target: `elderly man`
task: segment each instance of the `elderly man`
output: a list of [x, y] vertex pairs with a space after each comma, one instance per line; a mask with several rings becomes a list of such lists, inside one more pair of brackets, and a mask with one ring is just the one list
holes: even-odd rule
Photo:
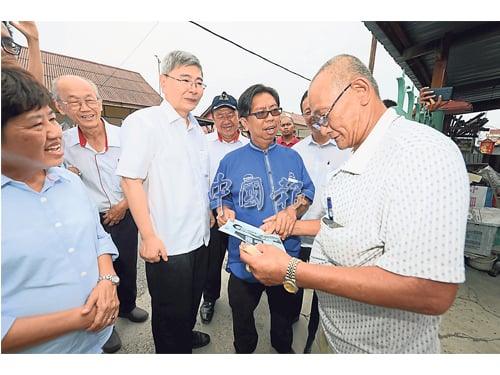
[[[114, 266], [120, 279], [118, 287], [118, 296], [120, 300], [120, 317], [124, 317], [133, 322], [144, 322], [148, 317], [148, 312], [136, 306], [137, 289], [136, 285], [137, 275], [138, 231], [129, 209], [121, 185], [121, 179], [115, 173], [120, 157], [120, 127], [109, 124], [102, 117], [102, 101], [97, 88], [93, 82], [79, 76], [65, 75], [57, 78], [53, 81], [52, 90], [57, 109], [69, 118], [76, 126], [63, 132], [65, 160], [80, 177], [88, 189], [99, 210], [101, 222], [104, 228], [111, 236], [121, 256], [116, 260]], [[115, 330], [110, 339], [102, 349], [108, 353], [117, 351], [122, 346], [118, 334]]]
[[[237, 102], [235, 98], [224, 91], [213, 98], [211, 109], [215, 126], [215, 131], [207, 135], [209, 155], [210, 159], [210, 181], [212, 181], [220, 161], [225, 154], [248, 143], [248, 138], [244, 137], [239, 130], [239, 117], [237, 111]], [[210, 241], [208, 247], [209, 255], [207, 280], [203, 293], [203, 302], [200, 308], [200, 316], [203, 323], [210, 323], [214, 314], [215, 303], [220, 296], [221, 286], [221, 270], [228, 243], [228, 235], [218, 230], [218, 225], [214, 225], [211, 229], [210, 236]], [[214, 209], [213, 214], [217, 217], [217, 213]]]
[[349, 55], [338, 55], [323, 65], [311, 83], [308, 95], [312, 114], [311, 123], [335, 140], [340, 149], [353, 147], [353, 155], [331, 178], [324, 190], [324, 199], [331, 196], [332, 212], [320, 220], [297, 222], [292, 233], [303, 235], [317, 235], [311, 253], [311, 263], [297, 261], [272, 246], [258, 245], [259, 254], [253, 256], [241, 251], [241, 257], [250, 267], [256, 278], [267, 285], [281, 285], [286, 275], [299, 286], [317, 290], [323, 332], [318, 333], [317, 341], [321, 350], [343, 353], [440, 353], [439, 330], [441, 316], [453, 303], [459, 284], [465, 280], [463, 253], [469, 201], [469, 182], [462, 155], [457, 147], [449, 138], [431, 128], [408, 120], [385, 107], [379, 95], [377, 84], [369, 70], [359, 59]]
[[207, 248], [213, 216], [209, 208], [207, 194], [209, 187], [209, 161], [206, 137], [192, 112], [203, 96], [204, 88], [202, 67], [197, 57], [186, 51], [172, 51], [162, 60], [160, 82], [165, 100], [160, 105], [136, 111], [127, 117], [122, 126], [122, 153], [117, 172], [123, 179], [124, 191], [141, 236], [140, 255], [146, 262], [146, 273], [152, 308], [152, 329], [156, 353], [192, 353], [192, 350], [210, 344], [210, 335], [193, 330], [207, 274], [208, 254]]
[[[218, 210], [218, 225], [224, 225], [227, 221], [236, 219], [258, 227], [270, 216], [275, 217], [275, 226], [281, 232], [287, 255], [296, 257], [300, 249], [300, 239], [296, 236], [288, 236], [296, 220], [308, 207], [314, 196], [314, 186], [298, 153], [288, 148], [277, 145], [275, 138], [279, 125], [281, 111], [278, 93], [273, 88], [258, 84], [250, 87], [239, 97], [238, 106], [241, 124], [250, 132], [250, 143], [227, 154], [221, 161], [211, 187], [210, 198], [211, 208]], [[292, 353], [294, 308], [298, 298], [296, 294], [287, 292], [280, 287], [267, 287], [260, 283], [246, 269], [239, 255], [240, 239], [230, 236], [228, 246], [228, 270], [231, 274], [228, 283], [228, 295], [232, 313], [234, 346], [237, 353], [253, 353], [257, 345], [258, 337], [254, 317], [254, 312], [264, 291], [266, 292], [271, 316], [271, 345], [280, 353]]]

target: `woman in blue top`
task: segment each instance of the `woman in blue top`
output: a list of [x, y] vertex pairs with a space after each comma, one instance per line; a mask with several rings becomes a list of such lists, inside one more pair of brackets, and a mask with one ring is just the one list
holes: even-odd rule
[[96, 208], [77, 175], [59, 166], [63, 162], [62, 131], [51, 108], [52, 100], [50, 93], [30, 73], [19, 67], [2, 66], [1, 81], [2, 101], [1, 139], [2, 149], [1, 157], [2, 183], [1, 206], [2, 212], [1, 253], [1, 353], [98, 353], [111, 334], [118, 313], [119, 303], [115, 284], [119, 282], [114, 271], [112, 259], [117, 257], [118, 252], [110, 237], [102, 228]]

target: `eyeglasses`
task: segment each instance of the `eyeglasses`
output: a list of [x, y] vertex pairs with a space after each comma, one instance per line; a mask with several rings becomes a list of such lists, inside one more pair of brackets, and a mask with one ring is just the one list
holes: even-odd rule
[[195, 89], [200, 89], [200, 88], [204, 90], [207, 86], [207, 85], [202, 82], [194, 82], [190, 81], [187, 79], [180, 79], [167, 75], [169, 74], [163, 74], [167, 77], [175, 80], [179, 82], [180, 82], [181, 86], [185, 87], [186, 88], [191, 88], [194, 86]]
[[223, 113], [217, 113], [214, 117], [219, 120], [221, 120], [225, 118], [229, 120], [233, 119], [236, 115], [237, 114], [233, 111], [229, 112]]
[[84, 102], [89, 108], [97, 108], [99, 104], [99, 99], [79, 99], [81, 100], [69, 101], [61, 101], [59, 102], [65, 105], [70, 109], [72, 110], [76, 110], [81, 109], [81, 108]]
[[318, 130], [320, 130], [322, 125], [324, 127], [328, 126], [329, 122], [328, 117], [330, 114], [333, 108], [338, 101], [347, 90], [351, 87], [352, 83], [349, 83], [342, 91], [338, 96], [333, 102], [326, 113], [322, 115], [318, 116], [308, 116], [309, 118], [305, 121], [309, 120], [311, 124], [311, 126]]
[[21, 46], [13, 41], [11, 38], [1, 38], [1, 45], [5, 52], [12, 55], [19, 55], [21, 51]]
[[275, 117], [280, 115], [282, 112], [282, 108], [276, 108], [269, 110], [259, 111], [252, 113], [250, 113], [246, 116], [254, 116], [258, 119], [264, 119], [268, 117], [269, 115], [270, 114]]

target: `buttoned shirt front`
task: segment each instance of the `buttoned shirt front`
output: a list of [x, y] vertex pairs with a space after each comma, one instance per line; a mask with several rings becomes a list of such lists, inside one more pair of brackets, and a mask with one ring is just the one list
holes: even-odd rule
[[[1, 329], [3, 339], [17, 318], [50, 313], [83, 306], [97, 282], [99, 272], [97, 258], [103, 254], [111, 254], [114, 260], [118, 257], [118, 252], [110, 237], [101, 226], [97, 210], [85, 187], [77, 175], [63, 168], [56, 167], [48, 169], [44, 186], [40, 192], [34, 191], [24, 183], [16, 181], [2, 175], [2, 225], [1, 280], [2, 284]], [[100, 332], [94, 333], [83, 330], [74, 331], [44, 343], [22, 351], [22, 353], [102, 353], [102, 347], [111, 334], [112, 327], [108, 327]]]
[[150, 216], [155, 233], [164, 242], [169, 255], [185, 254], [203, 245], [207, 245], [210, 237], [209, 207], [207, 193], [209, 186], [209, 167], [208, 147], [206, 137], [192, 113], [188, 115], [189, 125], [179, 115], [168, 102], [163, 101], [160, 105], [138, 110], [127, 117], [122, 124], [121, 143], [122, 152], [116, 173], [120, 176], [136, 179], [145, 179], [144, 184]]
[[80, 132], [78, 127], [71, 128], [63, 132], [65, 159], [72, 165], [78, 168], [81, 173], [81, 177], [97, 205], [99, 212], [107, 212], [112, 207], [124, 199], [124, 195], [121, 185], [121, 177], [116, 175], [116, 170], [120, 156], [121, 151], [120, 146], [120, 127], [108, 123], [103, 119], [105, 127], [106, 141], [106, 148], [103, 150], [94, 150], [90, 144], [85, 140]]
[[[325, 194], [332, 197], [333, 210], [338, 227], [331, 227], [322, 221], [311, 252], [311, 263], [351, 267], [376, 266], [395, 274], [449, 283], [460, 283], [465, 280], [463, 255], [469, 200], [469, 182], [463, 158], [457, 146], [446, 136], [427, 126], [410, 121], [397, 115], [394, 110], [388, 109], [377, 123], [367, 138], [344, 165], [327, 183]], [[328, 342], [336, 353], [439, 353], [440, 346], [438, 334], [441, 317], [372, 305], [318, 291], [320, 315]]]

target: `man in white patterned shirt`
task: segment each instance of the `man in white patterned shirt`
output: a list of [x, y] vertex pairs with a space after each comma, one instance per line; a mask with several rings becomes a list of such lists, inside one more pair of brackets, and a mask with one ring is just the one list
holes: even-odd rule
[[[241, 259], [248, 264], [256, 278], [268, 286], [283, 283], [284, 278], [300, 287], [317, 289], [322, 330], [317, 339], [320, 349], [340, 353], [440, 353], [440, 344], [438, 334], [442, 315], [453, 304], [459, 284], [465, 281], [463, 253], [469, 200], [469, 183], [464, 161], [458, 148], [450, 139], [430, 127], [407, 120], [384, 106], [379, 95], [377, 84], [366, 66], [358, 59], [349, 55], [339, 55], [326, 62], [311, 82], [309, 96], [313, 123], [335, 140], [341, 149], [353, 147], [353, 155], [328, 181], [323, 198], [331, 197], [333, 218], [325, 217], [319, 220], [297, 221], [292, 233], [300, 235], [317, 234], [311, 254], [311, 263], [299, 262], [270, 246], [258, 245], [261, 254], [254, 256], [241, 252]], [[271, 220], [262, 227], [268, 231], [274, 230]]]

